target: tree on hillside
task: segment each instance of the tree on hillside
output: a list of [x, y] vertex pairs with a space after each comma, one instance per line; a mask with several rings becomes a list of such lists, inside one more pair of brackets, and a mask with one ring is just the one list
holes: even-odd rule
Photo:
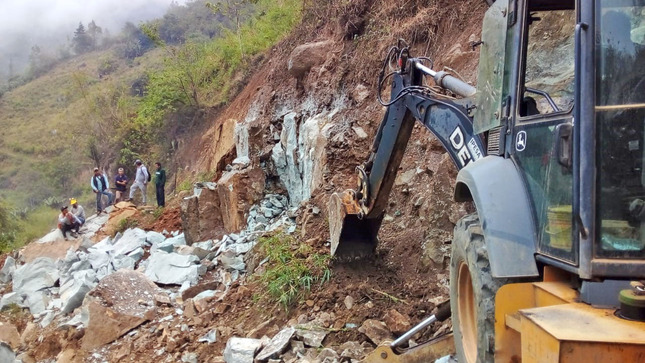
[[93, 19], [88, 25], [87, 33], [91, 40], [92, 51], [93, 50], [97, 49], [99, 46], [99, 42], [101, 38], [103, 33], [102, 28], [96, 25]]
[[122, 43], [120, 52], [126, 59], [133, 59], [142, 55], [154, 46], [153, 42], [141, 29], [130, 22], [127, 22], [122, 31]]
[[92, 49], [92, 39], [85, 29], [85, 28], [81, 21], [74, 33], [74, 36], [72, 40], [74, 50], [76, 54], [82, 54], [87, 52]]
[[252, 5], [257, 4], [258, 0], [222, 0], [217, 3], [206, 3], [206, 6], [214, 12], [214, 13], [223, 15], [232, 21], [234, 26], [235, 32], [237, 36], [239, 45], [239, 49], [243, 59], [245, 54], [241, 37], [241, 30], [244, 20], [252, 13]]

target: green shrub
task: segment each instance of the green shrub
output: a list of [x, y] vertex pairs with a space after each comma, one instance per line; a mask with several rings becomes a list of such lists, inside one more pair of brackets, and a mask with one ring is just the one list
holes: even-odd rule
[[267, 267], [260, 280], [264, 287], [269, 299], [279, 303], [287, 310], [291, 306], [309, 293], [313, 285], [317, 283], [321, 285], [329, 280], [331, 276], [331, 271], [329, 267], [331, 256], [327, 254], [321, 254], [313, 252], [311, 247], [305, 244], [298, 244], [293, 237], [281, 234], [270, 237], [261, 238], [258, 242], [261, 250], [269, 259]]

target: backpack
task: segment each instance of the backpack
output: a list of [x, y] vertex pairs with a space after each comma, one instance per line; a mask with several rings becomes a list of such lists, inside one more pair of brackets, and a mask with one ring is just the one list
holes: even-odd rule
[[147, 182], [150, 182], [151, 180], [151, 175], [147, 169], [148, 168], [145, 168], [145, 172], [147, 175]]

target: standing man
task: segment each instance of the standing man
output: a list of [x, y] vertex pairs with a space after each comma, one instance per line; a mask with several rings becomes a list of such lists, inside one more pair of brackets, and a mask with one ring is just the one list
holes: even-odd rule
[[108, 206], [112, 204], [114, 196], [109, 190], [109, 186], [108, 179], [105, 174], [100, 174], [99, 168], [94, 167], [94, 175], [91, 179], [91, 185], [93, 190], [96, 195], [97, 211], [97, 215], [103, 212], [104, 208], [102, 201], [102, 196], [104, 195], [108, 196]]
[[70, 211], [78, 220], [81, 226], [84, 224], [86, 219], [84, 209], [82, 206], [78, 205], [77, 200], [73, 197], [70, 201], [71, 207], [71, 211]]
[[158, 207], [165, 207], [165, 191], [164, 191], [166, 180], [166, 172], [161, 166], [160, 162], [156, 162], [155, 184], [156, 188], [156, 196]]
[[142, 193], [143, 205], [146, 205], [146, 200], [147, 184], [149, 180], [149, 173], [146, 167], [142, 164], [141, 160], [136, 159], [135, 164], [137, 168], [136, 172], [135, 179], [130, 189], [129, 197], [129, 201], [133, 199], [136, 189], [140, 189]]
[[115, 203], [119, 203], [122, 199], [122, 195], [124, 195], [126, 191], [126, 186], [128, 182], [128, 178], [127, 177], [124, 173], [124, 169], [119, 167], [118, 172], [118, 173], [115, 178], [116, 190], [116, 198]]
[[80, 227], [80, 223], [77, 218], [73, 214], [69, 212], [67, 206], [63, 206], [61, 209], [61, 213], [58, 217], [58, 227], [61, 231], [65, 240], [68, 240], [67, 236], [67, 232], [71, 230], [71, 234], [74, 238], [78, 237], [78, 232]]

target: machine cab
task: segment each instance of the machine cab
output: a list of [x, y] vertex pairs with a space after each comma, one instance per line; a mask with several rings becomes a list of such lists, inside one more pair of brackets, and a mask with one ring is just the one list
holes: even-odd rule
[[645, 279], [645, 119], [645, 0], [554, 1], [550, 0], [498, 0], [487, 13], [483, 33], [487, 51], [495, 55], [480, 56], [490, 64], [480, 64], [478, 87], [485, 85], [485, 97], [478, 96], [478, 105], [487, 105], [475, 119], [475, 130], [499, 137], [489, 137], [488, 151], [512, 159], [523, 177], [526, 191], [531, 203], [537, 234], [537, 259], [543, 263], [557, 266], [587, 279], [594, 278]]

